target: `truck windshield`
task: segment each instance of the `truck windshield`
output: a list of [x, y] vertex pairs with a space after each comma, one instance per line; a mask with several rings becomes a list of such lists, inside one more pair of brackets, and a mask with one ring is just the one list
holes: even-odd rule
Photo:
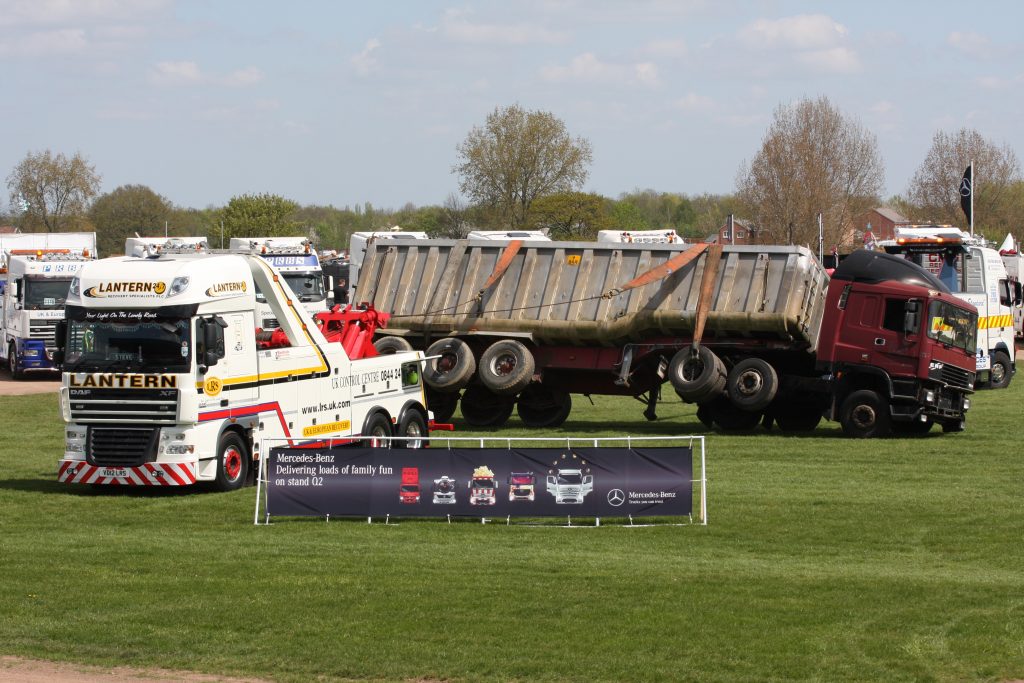
[[65, 305], [71, 282], [71, 278], [51, 279], [45, 279], [25, 278], [24, 283], [24, 308], [30, 310], [62, 309]]
[[495, 484], [493, 479], [473, 479], [473, 488], [482, 489], [490, 489], [495, 488]]
[[511, 476], [511, 483], [515, 485], [530, 485], [534, 483], [532, 476], [516, 475]]
[[86, 311], [68, 321], [67, 339], [63, 369], [68, 372], [109, 372], [114, 371], [157, 372], [188, 372], [191, 366], [192, 347], [190, 318], [161, 316], [151, 311]]
[[410, 493], [415, 493], [419, 491], [418, 485], [411, 485], [407, 484], [400, 487], [401, 492]]
[[557, 480], [559, 485], [580, 485], [582, 481], [582, 475], [578, 472], [559, 472]]
[[937, 300], [930, 302], [927, 325], [927, 335], [940, 343], [962, 349], [973, 355], [976, 350], [977, 327], [978, 321], [977, 314], [963, 309], [944, 301]]
[[323, 276], [319, 273], [283, 273], [284, 280], [292, 291], [300, 301], [307, 302], [319, 301], [325, 298], [325, 293], [323, 283]]

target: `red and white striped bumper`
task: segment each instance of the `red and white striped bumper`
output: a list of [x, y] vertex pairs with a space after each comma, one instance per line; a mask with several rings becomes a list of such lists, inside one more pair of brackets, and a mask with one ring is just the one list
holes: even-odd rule
[[169, 463], [165, 464], [149, 463], [134, 467], [106, 467], [94, 466], [82, 461], [63, 460], [59, 462], [58, 481], [69, 483], [140, 486], [184, 486], [194, 484], [196, 480], [196, 463]]

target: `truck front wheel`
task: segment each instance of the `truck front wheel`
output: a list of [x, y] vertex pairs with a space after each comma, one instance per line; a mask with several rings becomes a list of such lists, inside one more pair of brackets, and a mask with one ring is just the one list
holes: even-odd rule
[[400, 448], [418, 449], [425, 447], [428, 431], [426, 422], [421, 413], [414, 409], [408, 409], [399, 422], [398, 432], [397, 436], [406, 437], [406, 439], [396, 440], [395, 447]]
[[241, 437], [236, 432], [225, 432], [220, 438], [218, 446], [217, 469], [216, 479], [214, 483], [216, 490], [224, 492], [232, 491], [241, 488], [246, 480], [249, 468], [249, 460], [248, 451]]
[[12, 379], [21, 379], [23, 375], [18, 366], [15, 344], [13, 342], [9, 345], [8, 352], [8, 367], [10, 375]]
[[873, 438], [887, 436], [891, 430], [891, 419], [888, 403], [874, 390], [857, 390], [850, 394], [844, 401], [840, 410], [840, 423], [845, 434], [854, 438]]
[[991, 363], [989, 387], [993, 389], [1005, 388], [1009, 385], [1012, 375], [1012, 367], [1010, 359], [1007, 353], [1003, 351], [995, 351], [992, 355], [992, 359]]

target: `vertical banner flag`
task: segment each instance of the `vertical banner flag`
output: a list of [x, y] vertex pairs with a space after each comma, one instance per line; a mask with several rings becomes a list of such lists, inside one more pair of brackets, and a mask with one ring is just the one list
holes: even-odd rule
[[973, 226], [972, 206], [973, 184], [973, 163], [969, 164], [964, 173], [960, 184], [959, 191], [961, 199], [961, 207], [965, 215], [969, 227]]

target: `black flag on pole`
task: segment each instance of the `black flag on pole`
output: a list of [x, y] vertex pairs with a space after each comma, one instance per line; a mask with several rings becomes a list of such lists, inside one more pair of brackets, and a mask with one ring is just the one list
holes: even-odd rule
[[973, 163], [966, 168], [959, 187], [959, 191], [961, 199], [961, 207], [965, 215], [969, 227], [973, 226], [972, 219], [973, 172]]

